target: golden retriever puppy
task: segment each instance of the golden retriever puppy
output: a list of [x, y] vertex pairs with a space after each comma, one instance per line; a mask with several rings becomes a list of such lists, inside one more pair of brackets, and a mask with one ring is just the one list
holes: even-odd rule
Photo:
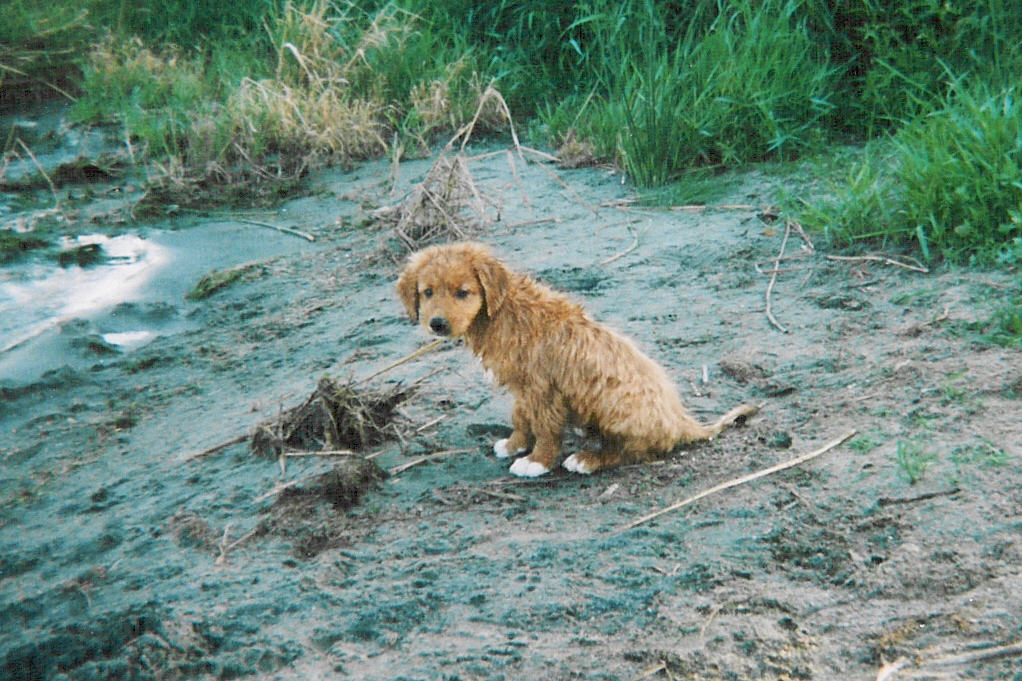
[[409, 315], [434, 336], [461, 338], [514, 399], [511, 436], [493, 445], [498, 458], [528, 454], [515, 460], [509, 470], [516, 475], [532, 477], [548, 473], [560, 458], [563, 429], [570, 424], [598, 433], [602, 447], [572, 454], [562, 463], [567, 470], [586, 474], [625, 463], [646, 460], [670, 451], [679, 443], [710, 439], [728, 426], [757, 412], [757, 408], [742, 404], [711, 425], [702, 425], [689, 416], [664, 370], [636, 348], [630, 340], [590, 319], [579, 305], [523, 274], [515, 273], [478, 243], [458, 243], [427, 248], [411, 255], [397, 283], [398, 293]]

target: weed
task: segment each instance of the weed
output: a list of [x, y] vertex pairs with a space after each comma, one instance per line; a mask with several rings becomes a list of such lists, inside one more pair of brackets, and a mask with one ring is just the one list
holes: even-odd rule
[[916, 248], [926, 260], [946, 259], [953, 262], [986, 265], [1000, 264], [1015, 256], [1022, 231], [1022, 109], [1011, 89], [992, 93], [982, 86], [967, 88], [958, 82], [942, 109], [914, 121], [896, 134], [889, 144], [874, 145], [843, 179], [834, 184], [834, 200], [813, 206], [805, 205], [799, 214], [803, 224], [823, 232], [840, 246], [860, 242]]
[[1001, 467], [1006, 465], [1013, 459], [1004, 449], [985, 439], [981, 439], [979, 443], [954, 448], [951, 453], [951, 458], [957, 468], [967, 464], [983, 467]]
[[924, 473], [937, 458], [936, 454], [926, 452], [915, 442], [899, 440], [896, 445], [895, 459], [899, 472], [907, 481], [911, 485], [915, 485], [922, 477]]
[[236, 283], [253, 274], [260, 266], [254, 263], [246, 263], [222, 270], [210, 272], [202, 277], [191, 290], [185, 296], [187, 300], [198, 301], [208, 298], [215, 293]]
[[859, 454], [865, 454], [880, 446], [881, 442], [865, 435], [854, 438], [845, 445], [851, 449], [851, 450]]
[[35, 236], [19, 234], [3, 228], [0, 232], [0, 266], [19, 260], [32, 250], [47, 248], [49, 244], [45, 241]]
[[1022, 284], [1013, 294], [999, 300], [994, 309], [985, 338], [996, 345], [1018, 348], [1022, 347]]

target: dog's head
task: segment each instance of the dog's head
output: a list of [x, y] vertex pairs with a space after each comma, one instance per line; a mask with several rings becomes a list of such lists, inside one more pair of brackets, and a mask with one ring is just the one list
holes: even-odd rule
[[510, 274], [506, 266], [494, 257], [485, 246], [474, 243], [458, 243], [447, 245], [430, 247], [411, 255], [397, 283], [398, 293], [409, 315], [431, 333], [440, 336], [459, 337], [465, 334], [479, 315], [485, 314], [492, 319], [503, 303], [506, 295]]

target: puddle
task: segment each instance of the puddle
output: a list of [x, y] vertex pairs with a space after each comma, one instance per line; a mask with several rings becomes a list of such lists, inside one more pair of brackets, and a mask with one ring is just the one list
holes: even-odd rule
[[186, 313], [196, 305], [185, 301], [184, 296], [204, 273], [254, 260], [262, 260], [314, 246], [302, 240], [257, 229], [243, 224], [221, 221], [180, 230], [153, 231], [142, 237], [131, 233], [118, 236], [86, 235], [64, 243], [69, 250], [95, 245], [102, 249], [102, 262], [89, 266], [60, 266], [51, 262], [30, 262], [0, 269], [0, 380], [29, 381], [47, 371], [66, 365], [87, 365], [96, 359], [75, 351], [88, 338], [87, 346], [93, 355], [106, 347], [110, 353], [125, 352], [139, 348], [161, 335], [180, 332], [195, 326]]

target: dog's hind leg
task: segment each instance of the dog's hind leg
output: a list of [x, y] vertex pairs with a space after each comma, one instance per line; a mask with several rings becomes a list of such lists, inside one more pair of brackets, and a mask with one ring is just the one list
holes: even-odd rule
[[659, 449], [645, 441], [638, 439], [605, 438], [603, 447], [598, 450], [584, 450], [571, 455], [564, 460], [563, 467], [572, 472], [584, 474], [590, 474], [597, 471], [616, 467], [621, 465], [638, 461], [648, 460], [652, 451]]

